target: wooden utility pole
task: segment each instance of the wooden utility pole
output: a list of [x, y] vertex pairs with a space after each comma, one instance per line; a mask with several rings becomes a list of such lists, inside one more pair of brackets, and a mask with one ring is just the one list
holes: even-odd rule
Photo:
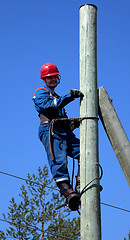
[[80, 117], [93, 117], [90, 119], [84, 119], [80, 126], [80, 167], [81, 191], [91, 180], [96, 179], [89, 185], [89, 189], [81, 196], [81, 240], [101, 240], [101, 229], [100, 206], [100, 197], [99, 182], [98, 155], [98, 109], [97, 86], [97, 7], [93, 5], [85, 5], [80, 7], [80, 90], [84, 93], [84, 97], [81, 102], [80, 113]]
[[125, 132], [119, 119], [114, 108], [111, 100], [107, 92], [104, 87], [99, 87], [99, 115], [103, 124], [105, 130], [115, 153], [123, 171], [127, 181], [130, 187], [130, 143]]

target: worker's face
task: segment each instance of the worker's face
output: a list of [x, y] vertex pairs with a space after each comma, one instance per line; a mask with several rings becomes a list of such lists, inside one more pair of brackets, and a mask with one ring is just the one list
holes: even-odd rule
[[58, 84], [58, 75], [53, 75], [55, 76], [49, 76], [44, 79], [44, 81], [48, 88], [49, 87], [50, 89], [54, 89]]

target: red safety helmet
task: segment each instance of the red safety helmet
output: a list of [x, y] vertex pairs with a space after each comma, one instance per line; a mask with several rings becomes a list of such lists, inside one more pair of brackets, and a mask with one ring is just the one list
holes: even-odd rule
[[50, 63], [47, 63], [43, 65], [40, 70], [40, 78], [43, 79], [45, 77], [49, 76], [58, 75], [59, 74], [59, 70], [58, 69], [54, 64]]

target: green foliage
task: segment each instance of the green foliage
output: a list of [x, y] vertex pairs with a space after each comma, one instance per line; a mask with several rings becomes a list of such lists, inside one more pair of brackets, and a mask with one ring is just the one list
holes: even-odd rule
[[[130, 240], [130, 231], [129, 229], [128, 240], [129, 240]], [[124, 240], [127, 240], [125, 237], [124, 236]]]
[[37, 176], [28, 174], [26, 184], [26, 188], [23, 184], [20, 189], [21, 191], [19, 195], [21, 199], [21, 203], [16, 203], [14, 197], [11, 199], [9, 209], [7, 216], [3, 213], [4, 220], [9, 222], [9, 227], [6, 232], [0, 231], [0, 239], [5, 240], [3, 239], [8, 239], [12, 236], [12, 239], [30, 240], [57, 239], [59, 240], [64, 239], [79, 239], [80, 231], [80, 221], [79, 217], [75, 218], [70, 218], [70, 210], [66, 207], [56, 210], [56, 207], [63, 204], [64, 198], [61, 198], [58, 189], [53, 185], [52, 180], [49, 180], [48, 173], [48, 169], [45, 165], [42, 171], [40, 167], [39, 167]]

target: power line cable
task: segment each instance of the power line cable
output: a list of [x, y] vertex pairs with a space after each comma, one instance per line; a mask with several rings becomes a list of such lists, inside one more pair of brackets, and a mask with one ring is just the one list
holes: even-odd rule
[[[42, 184], [29, 180], [25, 178], [21, 177], [8, 173], [1, 171], [0, 172], [0, 173], [8, 176], [16, 178], [22, 180], [26, 181], [31, 182], [37, 185], [41, 185], [42, 187]], [[116, 208], [116, 209], [128, 212], [130, 212], [130, 210], [122, 208], [109, 204], [100, 202], [101, 204], [112, 208]], [[50, 187], [46, 185], [45, 187], [55, 190], [60, 191], [56, 188]]]
[[[18, 178], [16, 179], [27, 181], [33, 183], [37, 185], [41, 185], [41, 186], [43, 185], [34, 181], [32, 181], [26, 178], [21, 177], [8, 173], [1, 171], [0, 172], [0, 173], [11, 177]], [[56, 188], [50, 187], [46, 185], [45, 187], [55, 190], [60, 191]]]
[[130, 210], [129, 210], [115, 206], [101, 202], [100, 201], [101, 204], [109, 207], [116, 208], [116, 209], [128, 212], [130, 212]]
[[[19, 226], [25, 228], [26, 226], [27, 224], [27, 227], [33, 228], [35, 230], [40, 231], [40, 234], [42, 231], [43, 234], [47, 234], [48, 230], [49, 232], [52, 227], [53, 229], [53, 225], [50, 225], [47, 229], [43, 231], [37, 227], [27, 223], [26, 224], [25, 226], [25, 223], [19, 222], [20, 223], [16, 222], [10, 222], [12, 221], [5, 219], [1, 219], [0, 217], [0, 221], [10, 224], [14, 226], [18, 226], [19, 228]], [[67, 231], [62, 231], [62, 233], [66, 234], [67, 233], [68, 235], [68, 231], [66, 232]], [[62, 237], [64, 237], [57, 234], [57, 235], [55, 233], [54, 235], [58, 236]], [[69, 237], [66, 239], [71, 239], [73, 238], [69, 238]], [[53, 235], [54, 234], [52, 233], [48, 233], [51, 234]], [[73, 231], [73, 228], [72, 229]]]
[[61, 238], [68, 239], [72, 239], [70, 240], [74, 239], [66, 236], [63, 236], [59, 234], [49, 233], [49, 234], [57, 237], [57, 236]]
[[[0, 217], [0, 221], [5, 222], [12, 225], [17, 226], [26, 227], [25, 224], [21, 223], [15, 223], [8, 220], [2, 219]], [[36, 230], [40, 231], [41, 233], [41, 230], [35, 226], [31, 225], [27, 223], [27, 226], [35, 229]]]
[[[2, 221], [10, 224], [16, 226], [27, 227], [22, 223], [18, 224], [20, 223], [12, 223], [11, 221], [3, 219], [0, 218], [0, 221]], [[49, 231], [49, 228], [44, 231], [43, 231], [35, 226], [33, 226], [29, 224], [27, 224], [27, 226], [35, 229], [39, 231], [41, 232], [39, 233], [43, 232], [43, 234], [47, 234], [47, 231]], [[66, 236], [63, 236], [59, 234], [51, 233], [48, 234], [52, 235], [57, 236], [61, 238], [69, 239], [73, 240], [71, 239], [74, 239]], [[62, 232], [65, 233], [69, 233], [67, 232]]]

